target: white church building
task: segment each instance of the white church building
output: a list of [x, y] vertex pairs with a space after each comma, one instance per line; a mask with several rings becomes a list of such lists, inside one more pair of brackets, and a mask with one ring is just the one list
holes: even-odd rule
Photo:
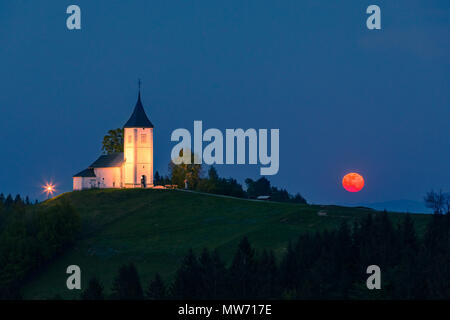
[[73, 176], [73, 190], [80, 190], [94, 188], [153, 188], [153, 125], [146, 115], [141, 99], [140, 91], [139, 89], [138, 99], [133, 112], [129, 119], [125, 124], [123, 128], [124, 152], [102, 155], [87, 168]]

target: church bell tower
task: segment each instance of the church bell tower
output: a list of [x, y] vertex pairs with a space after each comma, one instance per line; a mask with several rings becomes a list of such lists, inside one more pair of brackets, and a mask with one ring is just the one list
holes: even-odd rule
[[146, 188], [153, 187], [153, 125], [147, 116], [141, 101], [140, 82], [139, 80], [139, 88], [138, 99], [133, 112], [130, 118], [124, 126], [124, 159], [123, 172], [124, 182], [123, 187], [128, 188]]

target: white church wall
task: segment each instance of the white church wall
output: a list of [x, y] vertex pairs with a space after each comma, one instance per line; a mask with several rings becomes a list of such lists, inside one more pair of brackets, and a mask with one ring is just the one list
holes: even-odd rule
[[121, 186], [121, 167], [111, 167], [107, 168], [96, 168], [94, 169], [96, 177], [97, 177], [97, 187], [100, 188], [120, 188]]
[[85, 189], [89, 189], [93, 188], [97, 186], [97, 179], [94, 177], [85, 177], [83, 178], [82, 179], [82, 188]]
[[73, 190], [82, 190], [82, 178], [80, 177], [74, 177], [73, 180]]
[[97, 179], [94, 177], [73, 177], [73, 190], [81, 190], [90, 189], [96, 187], [97, 187]]

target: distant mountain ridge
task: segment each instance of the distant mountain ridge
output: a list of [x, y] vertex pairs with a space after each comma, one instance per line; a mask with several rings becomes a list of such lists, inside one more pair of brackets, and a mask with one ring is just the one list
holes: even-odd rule
[[395, 200], [380, 202], [365, 203], [349, 204], [345, 204], [353, 207], [360, 207], [358, 206], [366, 207], [381, 211], [386, 210], [392, 212], [425, 213], [429, 214], [433, 211], [425, 207], [424, 203], [420, 201], [403, 199], [399, 200]]

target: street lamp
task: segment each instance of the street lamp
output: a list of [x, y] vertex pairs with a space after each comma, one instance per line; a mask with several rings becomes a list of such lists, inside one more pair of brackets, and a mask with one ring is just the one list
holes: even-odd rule
[[51, 194], [52, 196], [55, 191], [55, 185], [51, 183], [46, 183], [43, 187], [44, 191], [47, 195], [47, 196], [49, 200]]

